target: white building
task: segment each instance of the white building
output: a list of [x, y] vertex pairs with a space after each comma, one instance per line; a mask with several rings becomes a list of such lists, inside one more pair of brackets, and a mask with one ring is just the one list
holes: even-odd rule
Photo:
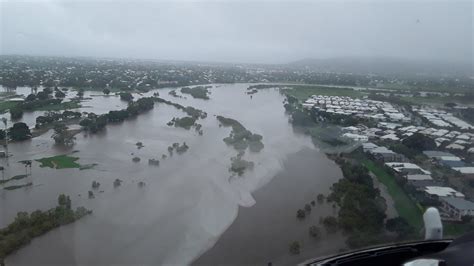
[[342, 136], [349, 139], [356, 141], [359, 141], [364, 142], [368, 141], [368, 136], [362, 135], [351, 133], [344, 133]]
[[396, 162], [390, 162], [384, 164], [391, 168], [395, 171], [399, 173], [405, 172], [409, 172], [415, 170], [416, 170], [422, 174], [426, 175], [430, 175], [431, 173], [428, 171], [423, 169], [417, 165], [412, 163]]
[[432, 180], [432, 179], [431, 175], [427, 174], [408, 174], [406, 177], [407, 180], [409, 181], [413, 181], [428, 180]]

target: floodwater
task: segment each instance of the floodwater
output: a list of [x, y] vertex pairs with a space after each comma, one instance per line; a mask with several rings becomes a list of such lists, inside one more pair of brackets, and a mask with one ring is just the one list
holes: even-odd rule
[[[73, 109], [71, 110], [82, 112], [93, 112], [97, 114], [102, 114], [106, 113], [111, 110], [119, 110], [127, 107], [127, 103], [123, 101], [112, 93], [108, 96], [98, 91], [84, 91], [84, 100], [82, 103], [82, 107], [77, 109]], [[17, 122], [22, 122], [26, 123], [30, 127], [34, 127], [36, 123], [36, 117], [43, 115], [48, 111], [25, 111], [22, 118], [12, 121], [11, 122], [9, 113], [1, 114], [0, 113], [0, 117], [5, 117], [9, 120], [9, 124]], [[15, 91], [16, 95], [19, 95], [25, 97], [32, 93], [31, 88], [25, 87], [18, 87]], [[77, 96], [77, 91], [69, 88], [67, 91], [63, 91], [66, 96], [62, 102], [68, 102], [73, 98]], [[0, 84], [0, 92], [5, 90]], [[133, 95], [136, 97], [140, 97], [141, 95], [134, 93]], [[42, 91], [43, 87], [39, 87], [37, 91]]]
[[[294, 154], [290, 155], [284, 163], [284, 169], [277, 174], [267, 185], [254, 193], [256, 204], [249, 208], [240, 208], [238, 217], [219, 239], [214, 247], [205, 253], [192, 264], [197, 265], [266, 265], [270, 262], [274, 265], [295, 265], [311, 258], [334, 253], [343, 247], [344, 237], [339, 233], [325, 233], [324, 227], [318, 223], [321, 217], [331, 216], [337, 216], [337, 209], [328, 203], [317, 203], [317, 192], [327, 191], [330, 185], [341, 177], [340, 169], [324, 155], [311, 149], [304, 149]], [[311, 211], [303, 220], [297, 219], [296, 211], [312, 201], [316, 201]], [[300, 255], [290, 255], [289, 250], [289, 244], [294, 241], [300, 242], [302, 248]], [[312, 238], [309, 234], [309, 228], [312, 224], [320, 227], [322, 235], [319, 239]]]
[[[186, 113], [164, 104], [156, 104], [153, 110], [120, 124], [108, 125], [105, 131], [94, 135], [83, 133], [76, 135], [76, 145], [68, 149], [56, 147], [51, 137], [52, 131], [28, 141], [9, 144], [9, 150], [14, 156], [0, 162], [6, 167], [5, 178], [28, 172], [18, 161], [74, 152], [81, 164], [98, 163], [92, 170], [40, 168], [38, 163], [34, 161], [29, 178], [8, 184], [32, 182], [34, 186], [11, 191], [0, 190], [0, 228], [12, 222], [17, 212], [49, 209], [56, 205], [58, 195], [62, 193], [70, 195], [74, 206], [84, 206], [93, 210], [93, 214], [74, 223], [52, 231], [38, 238], [6, 259], [7, 265], [98, 264], [172, 264], [179, 265], [188, 264], [212, 247], [219, 248], [219, 237], [224, 233], [223, 241], [229, 238], [224, 232], [229, 228], [229, 236], [235, 236], [234, 230], [245, 230], [255, 232], [255, 225], [268, 227], [271, 233], [286, 227], [286, 236], [281, 238], [283, 244], [269, 246], [264, 259], [288, 251], [287, 242], [290, 233], [295, 231], [295, 237], [301, 238], [303, 230], [307, 235], [307, 224], [297, 224], [295, 213], [301, 204], [315, 198], [318, 193], [327, 194], [329, 186], [340, 177], [339, 169], [315, 148], [308, 137], [293, 132], [282, 104], [284, 97], [275, 89], [261, 90], [251, 98], [244, 92], [249, 84], [213, 85], [209, 100], [194, 99], [189, 95], [179, 99], [168, 95], [169, 89], [158, 89], [161, 97], [186, 106], [191, 106], [208, 112], [208, 118], [199, 121], [205, 134], [201, 137], [193, 130], [170, 127], [165, 124], [174, 117], [184, 117]], [[230, 128], [220, 127], [214, 115], [221, 115], [239, 120], [248, 129], [263, 136], [264, 149], [258, 153], [246, 152], [244, 159], [255, 162], [255, 167], [240, 177], [229, 177], [230, 158], [238, 153], [221, 140], [230, 133]], [[101, 93], [88, 92], [84, 97], [91, 97], [79, 111], [102, 113], [126, 107], [117, 96], [93, 96]], [[190, 148], [186, 153], [161, 160], [161, 155], [167, 153], [167, 147], [175, 142], [186, 142]], [[94, 180], [102, 183], [92, 199], [88, 199], [87, 194]], [[312, 217], [316, 223], [318, 215], [334, 211], [327, 206], [319, 206]], [[150, 158], [160, 159], [160, 167], [147, 165]], [[234, 238], [240, 244], [251, 241], [252, 233], [245, 238]], [[114, 189], [113, 182], [117, 178], [123, 180], [122, 186]], [[138, 150], [135, 143], [140, 141], [145, 145]], [[140, 189], [137, 184], [141, 180], [147, 185]], [[260, 245], [270, 239], [271, 235], [261, 239]], [[136, 155], [142, 160], [137, 163], [131, 161]], [[277, 211], [287, 213], [281, 216], [272, 213]], [[235, 220], [238, 229], [231, 229]], [[155, 90], [143, 95], [151, 96]]]

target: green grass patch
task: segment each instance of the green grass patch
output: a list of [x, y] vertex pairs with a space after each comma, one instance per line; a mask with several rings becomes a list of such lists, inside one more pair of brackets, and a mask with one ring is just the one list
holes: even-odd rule
[[449, 223], [445, 223], [447, 222], [443, 223], [443, 230], [444, 236], [449, 237], [457, 237], [462, 235], [473, 230], [473, 224], [468, 224], [470, 223], [465, 224]]
[[4, 113], [9, 109], [13, 108], [14, 107], [18, 104], [17, 102], [3, 101], [1, 101], [0, 104], [0, 113]]
[[471, 88], [469, 87], [452, 86], [448, 85], [447, 86], [441, 85], [442, 86], [431, 85], [423, 86], [423, 84], [411, 85], [406, 84], [390, 83], [384, 83], [377, 89], [387, 89], [401, 91], [411, 91], [415, 92], [420, 91], [441, 92], [460, 93], [466, 93], [471, 92]]
[[66, 155], [57, 155], [59, 156], [48, 157], [35, 160], [41, 163], [40, 167], [48, 167], [57, 169], [70, 168], [81, 168], [81, 165], [76, 162], [79, 158]]
[[383, 168], [377, 165], [373, 161], [366, 159], [362, 159], [362, 164], [377, 177], [378, 180], [386, 186], [389, 193], [394, 201], [395, 208], [397, 211], [400, 217], [404, 218], [407, 222], [417, 230], [419, 230], [422, 226], [423, 221], [422, 216], [422, 212], [416, 205], [408, 196], [405, 192], [402, 187], [400, 187], [393, 176], [385, 171]]
[[294, 86], [290, 89], [283, 89], [281, 90], [284, 94], [292, 96], [296, 98], [300, 101], [304, 101], [308, 99], [312, 95], [338, 96], [360, 97], [364, 95], [362, 92], [347, 88], [329, 87], [319, 86]]
[[464, 104], [468, 105], [472, 105], [472, 103], [471, 99], [467, 97], [455, 96], [431, 96], [423, 97], [419, 96], [416, 96], [412, 97], [398, 97], [403, 100], [417, 105], [422, 104], [432, 105], [439, 106], [444, 106], [445, 103], [449, 103], [451, 102]]

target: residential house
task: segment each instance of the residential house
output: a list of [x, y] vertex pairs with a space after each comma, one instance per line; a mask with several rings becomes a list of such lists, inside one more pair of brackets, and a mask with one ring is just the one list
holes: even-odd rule
[[427, 186], [425, 189], [425, 193], [431, 198], [451, 197], [459, 198], [463, 198], [466, 197], [462, 193], [457, 191], [450, 187], [434, 186]]
[[461, 221], [462, 217], [465, 216], [474, 216], [474, 203], [463, 198], [449, 197], [445, 197], [447, 198], [441, 198], [440, 200], [442, 204], [440, 210], [445, 214], [452, 220], [459, 221]]
[[373, 155], [375, 159], [385, 162], [401, 162], [406, 161], [406, 157], [404, 155], [396, 153], [391, 150], [390, 150], [385, 147], [381, 146], [370, 150], [368, 152]]

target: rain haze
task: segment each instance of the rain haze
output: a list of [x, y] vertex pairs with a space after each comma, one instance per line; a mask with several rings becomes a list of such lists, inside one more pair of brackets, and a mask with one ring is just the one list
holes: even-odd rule
[[362, 57], [385, 57], [470, 63], [473, 59], [473, 1], [456, 2], [448, 1], [317, 1], [310, 2], [292, 1], [175, 1], [9, 1], [1, 0], [1, 54], [108, 57], [197, 61], [264, 63], [285, 63], [307, 58]]

